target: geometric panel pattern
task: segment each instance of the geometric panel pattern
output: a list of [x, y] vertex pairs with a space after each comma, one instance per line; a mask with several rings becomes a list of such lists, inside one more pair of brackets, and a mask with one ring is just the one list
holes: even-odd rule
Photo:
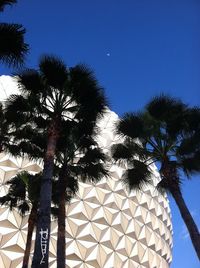
[[[126, 166], [110, 163], [110, 178], [103, 178], [100, 182], [95, 185], [87, 183], [80, 183], [80, 188], [78, 194], [66, 208], [66, 267], [73, 268], [168, 268], [172, 258], [171, 254], [172, 242], [172, 233], [171, 216], [167, 197], [157, 192], [153, 186], [144, 188], [143, 192], [137, 191], [133, 191], [129, 192], [121, 182], [121, 178]], [[11, 212], [5, 207], [0, 207], [0, 268], [20, 268], [26, 241], [27, 223], [27, 216], [22, 219], [16, 210]], [[22, 170], [27, 170], [30, 172], [37, 172], [41, 170], [40, 166], [27, 160], [18, 159], [14, 159], [8, 155], [0, 154], [0, 196], [5, 194], [7, 190], [6, 181]], [[114, 134], [113, 123], [118, 119], [115, 113], [108, 111], [104, 118], [99, 123], [99, 133], [98, 142], [108, 156], [111, 144], [117, 143], [120, 139]], [[50, 267], [56, 267], [56, 250], [57, 222], [52, 220], [51, 230], [50, 253]], [[5, 80], [7, 81], [6, 88], [11, 84], [11, 77], [2, 77], [0, 80], [5, 88]], [[159, 175], [155, 166], [152, 166], [155, 185], [159, 180]]]

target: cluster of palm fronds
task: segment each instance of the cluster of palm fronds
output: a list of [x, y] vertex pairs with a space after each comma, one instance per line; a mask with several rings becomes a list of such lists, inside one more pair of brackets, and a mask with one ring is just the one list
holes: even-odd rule
[[[4, 62], [10, 66], [15, 66], [15, 67], [23, 64], [24, 63], [25, 55], [27, 54], [29, 47], [25, 42], [24, 39], [25, 30], [23, 26], [21, 24], [11, 23], [2, 23], [1, 21], [0, 26], [0, 41], [1, 39], [0, 46], [0, 61]], [[17, 2], [16, 0], [0, 0], [0, 12], [4, 11], [5, 6], [7, 5], [11, 5]]]

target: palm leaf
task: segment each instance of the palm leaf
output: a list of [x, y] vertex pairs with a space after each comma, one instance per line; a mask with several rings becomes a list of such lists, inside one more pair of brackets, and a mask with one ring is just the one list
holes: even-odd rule
[[145, 163], [138, 160], [133, 160], [132, 165], [133, 163], [133, 168], [130, 168], [126, 170], [122, 178], [124, 182], [128, 187], [131, 190], [135, 189], [136, 190], [142, 190], [144, 186], [152, 183], [152, 179], [151, 176], [152, 176], [151, 172], [149, 168]]
[[44, 87], [40, 76], [39, 72], [33, 69], [26, 69], [16, 74], [18, 82], [18, 86], [19, 90], [23, 93], [23, 95], [28, 93], [30, 94], [34, 94], [34, 95], [44, 91], [43, 88]]
[[140, 137], [142, 137], [144, 134], [144, 125], [142, 120], [139, 114], [133, 113], [126, 113], [119, 122], [117, 125], [116, 129], [117, 133], [118, 134], [122, 136], [127, 136], [133, 139]]
[[65, 83], [67, 87], [68, 72], [67, 68], [62, 60], [54, 56], [42, 56], [41, 60], [40, 58], [40, 63], [39, 65], [41, 73], [44, 79], [48, 85], [53, 87], [61, 89], [66, 86], [65, 85]]
[[6, 63], [10, 66], [11, 65], [18, 66], [24, 63], [25, 57], [28, 51], [29, 47], [24, 41], [24, 38], [25, 30], [22, 25], [18, 24], [17, 24], [0, 23], [0, 35], [1, 39], [0, 46], [0, 60]]
[[22, 203], [17, 206], [19, 207], [17, 207], [19, 212], [21, 216], [23, 216], [29, 212], [30, 211], [30, 207], [28, 203], [26, 201], [22, 202]]
[[97, 80], [96, 79], [93, 71], [85, 65], [76, 65], [75, 67], [70, 69], [70, 78], [71, 76], [70, 86], [73, 90], [73, 96], [74, 98], [80, 106], [79, 112], [77, 113], [76, 118], [86, 118], [90, 119], [88, 121], [96, 120], [97, 115], [97, 111], [99, 116], [101, 114], [105, 112], [105, 106], [108, 105], [107, 101], [105, 97], [104, 90], [99, 85]]
[[18, 124], [20, 125], [29, 121], [30, 115], [30, 106], [26, 99], [21, 95], [16, 95], [12, 94], [14, 95], [10, 95], [6, 101], [5, 115], [6, 119], [9, 123], [14, 122], [17, 126]]
[[112, 156], [114, 159], [114, 160], [118, 161], [119, 160], [124, 159], [128, 161], [129, 161], [133, 158], [133, 154], [132, 150], [128, 149], [130, 148], [128, 147], [124, 144], [116, 144], [112, 146], [111, 150]]
[[105, 162], [106, 160], [107, 159], [105, 154], [98, 148], [93, 148], [88, 149], [86, 153], [85, 153], [83, 157], [82, 156], [78, 162], [78, 164], [82, 165], [83, 164], [87, 165], [93, 163], [97, 163], [95, 162], [101, 161]]
[[184, 157], [180, 160], [179, 161], [180, 166], [183, 170], [185, 174], [189, 177], [193, 174], [195, 173], [199, 173], [200, 171], [200, 151], [199, 151], [195, 153], [190, 155], [189, 157]]
[[186, 105], [184, 104], [179, 100], [163, 94], [159, 95], [161, 96], [157, 96], [152, 99], [146, 106], [147, 111], [149, 112], [151, 116], [158, 120], [162, 120], [167, 121], [171, 118], [172, 118], [178, 114], [179, 114], [184, 112], [186, 108]]

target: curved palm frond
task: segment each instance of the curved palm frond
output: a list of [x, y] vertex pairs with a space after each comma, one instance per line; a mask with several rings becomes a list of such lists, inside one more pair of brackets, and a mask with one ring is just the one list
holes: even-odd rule
[[161, 126], [164, 126], [164, 128], [170, 137], [174, 138], [175, 137], [180, 134], [180, 133], [186, 126], [185, 122], [186, 123], [185, 119], [188, 108], [189, 107], [180, 100], [166, 95], [161, 95], [159, 96], [154, 98], [147, 104], [146, 108], [149, 114], [156, 120], [161, 122]]
[[7, 194], [4, 196], [0, 198], [0, 202], [2, 205], [9, 206], [10, 210], [11, 210], [14, 208], [16, 208], [22, 216], [26, 214], [23, 214], [30, 210], [30, 208], [28, 204], [28, 200], [26, 198], [26, 185], [23, 180], [22, 178], [26, 175], [25, 174], [23, 171], [21, 174], [18, 174], [7, 182], [7, 185], [9, 185], [9, 189]]
[[120, 120], [117, 124], [116, 130], [117, 134], [124, 136], [127, 136], [133, 139], [140, 137], [144, 135], [144, 124], [140, 114], [136, 113], [126, 113]]
[[16, 78], [18, 83], [18, 87], [21, 93], [22, 92], [25, 96], [28, 94], [35, 94], [35, 95], [43, 91], [43, 86], [41, 77], [38, 71], [33, 69], [26, 69], [16, 74]]
[[134, 159], [132, 162], [133, 168], [128, 168], [123, 175], [122, 179], [123, 179], [124, 184], [127, 185], [130, 190], [142, 190], [144, 186], [146, 186], [152, 184], [152, 174], [148, 166], [148, 165], [141, 161]]
[[27, 101], [28, 100], [21, 95], [15, 95], [13, 94], [7, 98], [5, 105], [5, 114], [6, 120], [10, 123], [14, 123], [17, 127], [29, 121], [32, 111], [30, 111], [30, 109], [31, 107]]
[[190, 133], [192, 131], [196, 131], [200, 132], [200, 108], [198, 107], [193, 107], [189, 109], [187, 109], [187, 112], [185, 118], [187, 119], [185, 119], [187, 123], [187, 128], [184, 130], [187, 131]]
[[186, 105], [182, 103], [183, 102], [179, 100], [169, 96], [162, 94], [159, 96], [157, 96], [152, 99], [146, 106], [146, 109], [149, 113], [152, 116], [156, 119], [158, 120], [162, 120], [166, 121], [175, 116], [184, 112], [187, 107]]
[[[41, 73], [43, 77], [46, 81], [46, 84], [52, 87], [62, 90], [63, 86], [64, 88], [67, 82], [69, 74], [68, 75], [68, 70], [65, 64], [62, 60], [55, 56], [54, 56], [45, 55], [41, 57], [39, 66]], [[68, 92], [69, 94], [71, 93], [69, 92]]]
[[5, 63], [9, 65], [18, 66], [23, 64], [25, 59], [25, 55], [27, 54], [29, 47], [24, 41], [24, 38], [25, 30], [22, 25], [18, 24], [17, 24], [0, 23], [0, 35], [1, 39], [0, 46], [0, 60]]
[[89, 148], [85, 154], [83, 154], [85, 155], [79, 158], [81, 159], [77, 162], [80, 164], [86, 164], [86, 165], [90, 163], [95, 163], [99, 161], [105, 162], [106, 160], [107, 159], [105, 154], [98, 148]]
[[71, 167], [71, 171], [76, 175], [79, 180], [80, 181], [86, 183], [84, 182], [89, 182], [96, 183], [102, 179], [103, 177], [107, 177], [108, 176], [108, 172], [105, 168], [105, 166], [101, 163], [92, 163], [88, 165], [83, 165], [73, 166]]
[[178, 156], [182, 157], [191, 155], [195, 153], [196, 152], [200, 151], [200, 131], [193, 133], [190, 136], [188, 135], [181, 141], [179, 146], [176, 151], [177, 155]]
[[25, 201], [24, 201], [20, 204], [19, 204], [17, 208], [21, 215], [22, 216], [26, 215], [30, 210], [30, 208], [29, 204]]
[[105, 96], [103, 88], [99, 86], [99, 84], [95, 76], [93, 71], [85, 65], [81, 64], [83, 65], [76, 65], [75, 67], [71, 68], [70, 69], [70, 79], [71, 77], [70, 87], [73, 88], [73, 96], [76, 101], [81, 104], [81, 105], [78, 112], [76, 116], [77, 119], [82, 118], [89, 118], [89, 121], [95, 121], [97, 116], [97, 110], [98, 112], [98, 116], [99, 116], [106, 111], [105, 110], [106, 106], [108, 106], [108, 102]]
[[184, 172], [187, 176], [189, 178], [194, 174], [200, 172], [200, 151], [197, 152], [193, 154], [188, 157], [184, 157], [179, 160], [180, 167], [182, 168]]
[[123, 159], [128, 160], [126, 161], [131, 161], [133, 157], [133, 153], [130, 149], [130, 148], [125, 145], [125, 144], [116, 144], [112, 146], [111, 151], [113, 159], [116, 161]]

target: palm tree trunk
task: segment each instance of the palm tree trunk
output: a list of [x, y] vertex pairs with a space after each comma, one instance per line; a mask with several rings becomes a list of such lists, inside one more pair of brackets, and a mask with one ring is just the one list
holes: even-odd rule
[[191, 238], [191, 240], [196, 251], [197, 255], [200, 261], [200, 234], [198, 228], [191, 215], [186, 205], [180, 190], [178, 189], [174, 189], [170, 191], [178, 207], [182, 217], [186, 225]]
[[65, 250], [66, 246], [65, 241], [65, 231], [66, 226], [65, 221], [66, 216], [65, 205], [65, 196], [66, 188], [65, 179], [66, 175], [62, 174], [59, 177], [59, 196], [60, 194], [59, 201], [58, 220], [58, 225], [57, 244], [57, 268], [65, 268]]
[[36, 238], [33, 259], [31, 268], [48, 268], [49, 266], [48, 261], [49, 257], [49, 253], [50, 227], [50, 220], [51, 208], [52, 186], [52, 180], [54, 163], [54, 159], [57, 141], [59, 137], [59, 130], [57, 122], [53, 121], [51, 126], [50, 126], [46, 152], [44, 160], [44, 168], [41, 186], [39, 206], [36, 234]]
[[194, 247], [197, 255], [200, 261], [200, 234], [197, 226], [190, 212], [187, 207], [182, 195], [180, 188], [180, 179], [177, 172], [176, 163], [167, 161], [162, 164], [161, 171], [162, 176], [163, 174], [163, 180], [161, 180], [165, 183], [165, 187], [169, 190], [173, 197], [178, 207], [182, 217], [185, 223], [187, 228], [190, 235], [191, 240]]
[[22, 268], [28, 268], [28, 264], [30, 255], [32, 240], [33, 231], [36, 224], [37, 216], [37, 204], [33, 204], [30, 215], [28, 221], [28, 232], [27, 236], [26, 247], [25, 249], [23, 261]]

